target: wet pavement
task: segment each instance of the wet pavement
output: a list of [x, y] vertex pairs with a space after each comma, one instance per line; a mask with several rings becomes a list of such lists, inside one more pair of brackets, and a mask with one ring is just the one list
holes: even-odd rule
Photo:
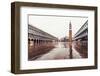
[[[68, 42], [58, 42], [57, 44], [56, 42], [55, 48], [54, 48], [47, 53], [40, 56], [35, 60], [50, 60], [63, 59], [70, 59], [70, 54]], [[74, 49], [74, 47], [72, 47], [72, 53], [73, 59], [77, 58], [76, 59], [82, 58], [79, 52]]]

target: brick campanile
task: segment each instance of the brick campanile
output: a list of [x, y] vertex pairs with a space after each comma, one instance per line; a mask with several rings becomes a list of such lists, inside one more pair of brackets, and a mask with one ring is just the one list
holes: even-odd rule
[[69, 26], [69, 42], [72, 42], [72, 26], [70, 21]]
[[69, 27], [69, 49], [70, 55], [69, 56], [71, 60], [73, 58], [72, 53], [72, 25], [70, 20]]

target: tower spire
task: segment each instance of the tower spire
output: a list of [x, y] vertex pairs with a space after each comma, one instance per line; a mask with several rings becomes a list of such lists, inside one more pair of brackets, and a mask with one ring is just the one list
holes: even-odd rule
[[69, 41], [72, 42], [72, 25], [70, 20], [69, 25]]
[[69, 45], [70, 57], [72, 60], [72, 25], [70, 20], [69, 25]]
[[72, 27], [71, 22], [70, 20], [69, 26], [69, 30], [72, 30]]

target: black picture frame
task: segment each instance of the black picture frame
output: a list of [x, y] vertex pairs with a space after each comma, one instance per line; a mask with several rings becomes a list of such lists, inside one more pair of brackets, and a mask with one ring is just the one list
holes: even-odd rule
[[[97, 7], [91, 6], [87, 6], [71, 5], [55, 4], [39, 3], [19, 2], [14, 2], [12, 3], [11, 4], [11, 72], [17, 74], [32, 73], [48, 72], [64, 71], [68, 71], [79, 70], [94, 69], [97, 69], [97, 32], [98, 34], [97, 27]], [[76, 67], [78, 66], [72, 67], [67, 67], [55, 68], [51, 68], [37, 69], [33, 69], [21, 70], [20, 67], [20, 9], [22, 6], [33, 7], [41, 7], [50, 8], [54, 9], [52, 8], [57, 8], [59, 11], [59, 8], [64, 9], [73, 9], [77, 10], [75, 9], [84, 10], [93, 10], [95, 12], [94, 17], [95, 15], [94, 19], [94, 23], [95, 21], [94, 26], [94, 35], [95, 33], [94, 40], [94, 44], [95, 42], [94, 47], [94, 52], [95, 50], [94, 55], [94, 64], [93, 66], [89, 65], [91, 66], [84, 66]]]

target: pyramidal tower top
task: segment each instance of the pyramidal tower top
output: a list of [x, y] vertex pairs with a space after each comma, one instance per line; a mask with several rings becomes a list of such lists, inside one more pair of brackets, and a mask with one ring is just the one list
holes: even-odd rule
[[72, 30], [72, 25], [70, 20], [69, 26], [69, 30]]

